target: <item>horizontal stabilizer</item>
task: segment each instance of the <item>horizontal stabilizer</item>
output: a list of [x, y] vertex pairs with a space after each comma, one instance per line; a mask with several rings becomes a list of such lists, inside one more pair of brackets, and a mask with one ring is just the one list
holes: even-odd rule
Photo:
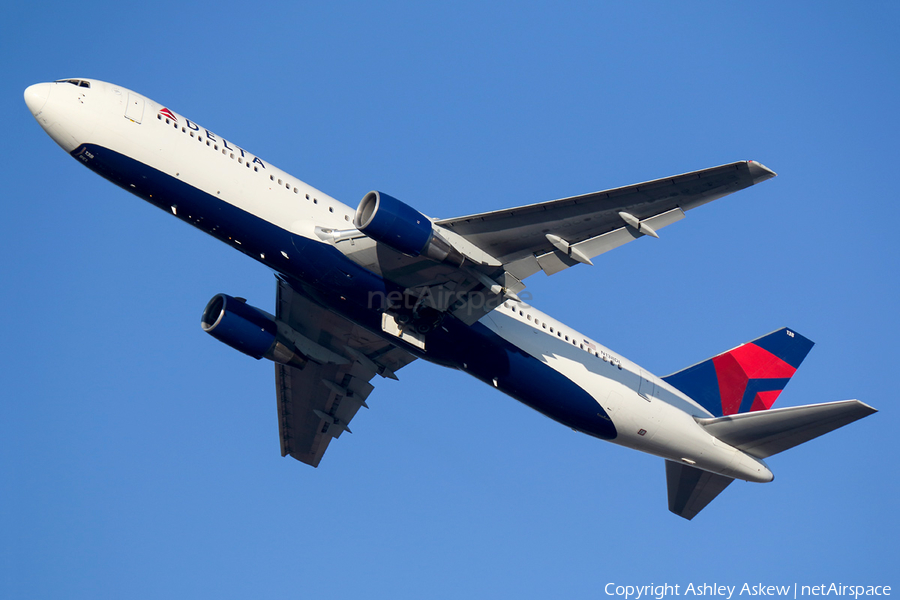
[[873, 408], [857, 400], [843, 401], [746, 413], [714, 418], [696, 419], [706, 431], [718, 439], [755, 457], [761, 459], [781, 452], [876, 412]]
[[734, 479], [715, 474], [684, 464], [666, 460], [666, 469], [669, 509], [673, 513], [689, 520], [693, 518], [731, 483]]

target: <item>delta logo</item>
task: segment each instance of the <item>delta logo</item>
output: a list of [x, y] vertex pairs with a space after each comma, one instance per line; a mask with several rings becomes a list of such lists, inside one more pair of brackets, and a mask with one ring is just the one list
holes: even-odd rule
[[165, 117], [170, 119], [176, 123], [177, 123], [177, 119], [171, 111], [167, 108], [162, 108], [159, 112]]

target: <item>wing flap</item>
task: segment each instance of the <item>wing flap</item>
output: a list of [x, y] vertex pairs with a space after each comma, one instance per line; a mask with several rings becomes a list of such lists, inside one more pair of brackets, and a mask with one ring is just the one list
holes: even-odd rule
[[[572, 245], [573, 248], [589, 259], [593, 258], [645, 235], [634, 227], [627, 225]], [[552, 251], [537, 257], [538, 264], [548, 276], [581, 262], [562, 252], [557, 247]], [[648, 226], [655, 231], [683, 219], [685, 215], [681, 208], [676, 208], [640, 221], [641, 226]]]

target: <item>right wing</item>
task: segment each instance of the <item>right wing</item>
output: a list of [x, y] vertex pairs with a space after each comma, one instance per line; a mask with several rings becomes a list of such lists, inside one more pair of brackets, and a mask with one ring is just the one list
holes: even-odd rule
[[295, 336], [294, 342], [310, 359], [303, 368], [275, 363], [279, 428], [282, 456], [290, 456], [314, 467], [318, 465], [331, 440], [349, 430], [348, 425], [361, 406], [367, 408], [366, 399], [374, 387], [368, 382], [377, 374], [394, 379], [396, 371], [415, 359], [412, 355], [317, 304], [294, 290], [279, 278], [276, 307], [276, 319], [286, 324], [302, 337]]

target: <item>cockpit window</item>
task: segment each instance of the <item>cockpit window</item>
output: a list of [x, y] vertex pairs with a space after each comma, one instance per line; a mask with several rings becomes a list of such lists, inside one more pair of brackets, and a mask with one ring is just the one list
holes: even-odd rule
[[75, 85], [79, 87], [90, 88], [91, 86], [89, 81], [73, 79], [69, 79], [65, 80], [57, 80], [56, 83], [69, 83]]

